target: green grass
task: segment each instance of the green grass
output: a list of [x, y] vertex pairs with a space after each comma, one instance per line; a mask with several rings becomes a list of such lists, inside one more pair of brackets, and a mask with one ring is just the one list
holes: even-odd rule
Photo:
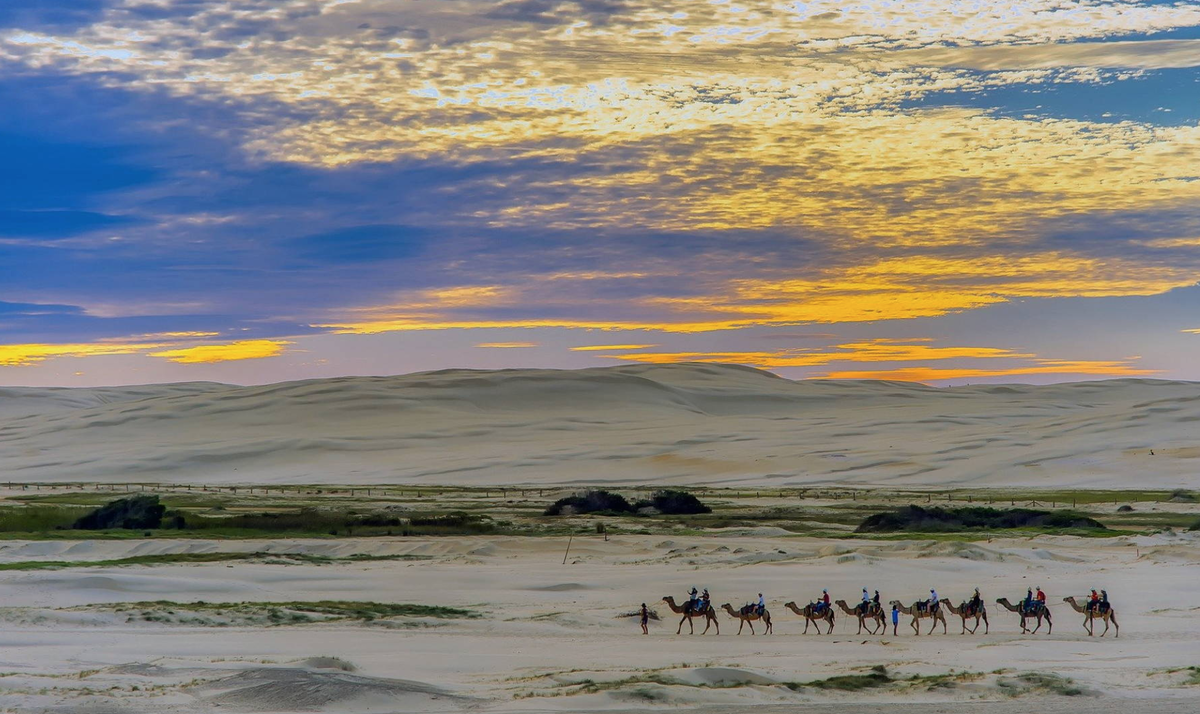
[[894, 682], [883, 665], [876, 665], [868, 673], [860, 674], [838, 675], [824, 679], [801, 683], [793, 682], [786, 683], [786, 686], [794, 691], [799, 691], [809, 687], [822, 690], [833, 690], [854, 692], [888, 685]]
[[1030, 693], [1050, 693], [1065, 696], [1079, 696], [1085, 693], [1082, 688], [1074, 684], [1073, 680], [1052, 673], [1032, 672], [1024, 672], [1011, 679], [999, 679], [996, 684], [1012, 697]]
[[481, 617], [479, 613], [469, 610], [442, 606], [364, 601], [313, 601], [209, 603], [201, 601], [184, 603], [169, 601], [144, 601], [90, 606], [86, 609], [110, 609], [118, 612], [141, 611], [176, 613], [181, 612], [195, 613], [253, 615], [273, 612], [311, 614], [324, 616], [324, 621], [339, 620], [371, 621], [399, 617], [413, 617], [447, 619], [473, 619]]
[[175, 565], [239, 561], [252, 561], [323, 565], [327, 564], [398, 560], [424, 560], [430, 557], [401, 554], [391, 555], [356, 555], [340, 558], [302, 554], [278, 554], [256, 552], [252, 553], [187, 553], [146, 555], [123, 558], [91, 561], [31, 561], [0, 563], [0, 571], [18, 571], [69, 568]]

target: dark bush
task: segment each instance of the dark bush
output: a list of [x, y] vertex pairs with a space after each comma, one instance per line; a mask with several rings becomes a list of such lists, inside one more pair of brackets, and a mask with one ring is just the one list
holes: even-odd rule
[[86, 530], [125, 529], [155, 529], [160, 527], [166, 507], [159, 503], [159, 497], [151, 495], [140, 495], [111, 502], [81, 517], [74, 524], [72, 528]]
[[1182, 503], [1192, 503], [1196, 502], [1196, 496], [1192, 493], [1184, 489], [1176, 489], [1169, 494], [1169, 502]]
[[926, 509], [914, 504], [894, 511], [875, 514], [865, 519], [855, 531], [860, 533], [875, 532], [948, 532], [979, 529], [1048, 528], [1072, 528], [1105, 529], [1104, 525], [1092, 518], [1069, 511], [1057, 511], [1053, 512], [1024, 509], [1003, 510], [984, 507], [971, 507], [946, 509], [935, 507]]
[[429, 526], [459, 528], [488, 521], [487, 516], [457, 511], [451, 513], [426, 516], [415, 516], [410, 519], [410, 526]]
[[681, 515], [704, 514], [711, 513], [712, 509], [703, 504], [698, 498], [688, 492], [677, 490], [664, 490], [654, 493], [650, 499], [637, 502], [634, 506], [634, 511], [647, 507], [651, 507], [664, 514]]
[[551, 516], [563, 515], [567, 513], [577, 513], [584, 514], [609, 512], [616, 514], [633, 512], [634, 508], [620, 495], [601, 490], [593, 490], [580, 495], [576, 495], [560, 499], [545, 510], [544, 515]]

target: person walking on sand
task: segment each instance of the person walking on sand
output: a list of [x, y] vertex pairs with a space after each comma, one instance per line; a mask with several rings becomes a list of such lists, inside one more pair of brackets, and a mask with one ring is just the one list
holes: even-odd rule
[[640, 615], [641, 621], [641, 628], [644, 635], [648, 635], [648, 628], [649, 612], [646, 603], [642, 603]]
[[891, 614], [893, 626], [893, 635], [898, 637], [897, 632], [899, 616], [899, 609], [897, 604], [893, 604]]

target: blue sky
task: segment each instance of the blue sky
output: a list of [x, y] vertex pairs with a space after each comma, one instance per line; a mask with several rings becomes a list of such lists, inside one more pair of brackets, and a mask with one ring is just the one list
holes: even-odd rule
[[264, 0], [86, 0], [47, 3], [9, 0], [0, 11], [0, 375], [0, 384], [80, 385], [204, 379], [241, 382], [461, 367], [570, 367], [692, 360], [750, 363], [788, 376], [912, 379], [938, 384], [984, 381], [1038, 382], [1128, 376], [1200, 379], [1200, 65], [1200, 3], [1022, 1], [999, 8], [980, 2], [644, 2], [609, 0], [299, 0], [284, 6]]

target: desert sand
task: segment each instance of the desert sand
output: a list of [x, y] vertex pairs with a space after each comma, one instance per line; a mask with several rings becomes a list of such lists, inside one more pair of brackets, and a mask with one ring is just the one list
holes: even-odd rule
[[[1200, 712], [1200, 533], [1149, 527], [1143, 535], [862, 540], [835, 529], [818, 538], [773, 527], [712, 528], [646, 536], [628, 528], [606, 540], [581, 519], [565, 564], [566, 539], [554, 535], [212, 540], [174, 539], [0, 540], [0, 565], [55, 559], [73, 565], [39, 570], [0, 570], [0, 710], [102, 714], [225, 712], [682, 712], [975, 714]], [[888, 382], [793, 382], [756, 370], [718, 364], [578, 370], [451, 371], [393, 377], [331, 379], [251, 387], [202, 383], [83, 389], [0, 389], [0, 464], [5, 482], [70, 484], [94, 496], [96, 483], [549, 486], [559, 491], [580, 486], [880, 487], [897, 499], [901, 489], [1168, 489], [1200, 486], [1200, 384], [1146, 380], [943, 388]], [[808, 634], [784, 602], [808, 603], [824, 589], [853, 603], [864, 586], [910, 604], [933, 588], [957, 603], [979, 586], [987, 601], [991, 632], [963, 635], [959, 618], [948, 617], [948, 633], [914, 635], [905, 617], [897, 634], [857, 634], [857, 623], [840, 613], [833, 634]], [[737, 622], [720, 613], [721, 634], [682, 635], [661, 597], [682, 598], [691, 586], [711, 588], [716, 604], [742, 605], [765, 593], [775, 634], [737, 636]], [[467, 612], [341, 619], [294, 607], [325, 600], [437, 605]], [[1090, 637], [1062, 597], [1107, 588], [1119, 613], [1120, 636]], [[1054, 631], [1023, 636], [1016, 617], [995, 603], [1039, 584], [1050, 595]], [[251, 561], [121, 566], [95, 564], [131, 556], [215, 552], [256, 553]], [[1187, 517], [1194, 502], [1139, 504], [1134, 515]], [[879, 685], [856, 691], [820, 683], [843, 676], [883, 678]], [[661, 616], [644, 637], [633, 614], [644, 601]], [[0, 499], [42, 495], [31, 487], [0, 487]], [[751, 493], [738, 508], [771, 508]], [[485, 507], [505, 508], [504, 497], [484, 494]], [[400, 560], [346, 561], [354, 555], [404, 557]], [[344, 559], [305, 561], [296, 554]]]
[[1200, 486], [1200, 383], [1147, 380], [1121, 380], [1038, 386], [971, 386], [936, 388], [910, 383], [867, 381], [789, 381], [765, 372], [737, 366], [687, 364], [576, 370], [448, 371], [400, 376], [328, 379], [249, 387], [201, 383], [94, 389], [0, 389], [0, 465], [7, 480], [30, 482], [103, 482], [500, 485], [537, 484], [689, 484], [784, 487], [830, 484], [903, 487], [1168, 488]]
[[[1200, 687], [1184, 684], [1200, 660], [1195, 619], [1200, 612], [1195, 575], [1200, 564], [1200, 540], [1195, 533], [1104, 539], [1061, 537], [971, 543], [915, 541], [857, 543], [803, 538], [626, 536], [576, 539], [567, 565], [562, 563], [563, 540], [556, 538], [476, 537], [249, 542], [169, 541], [9, 542], [0, 549], [1, 562], [34, 559], [96, 560], [145, 553], [235, 549], [335, 555], [399, 553], [426, 556], [426, 560], [335, 565], [252, 563], [5, 572], [0, 580], [0, 703], [10, 711], [87, 712], [434, 712], [728, 711], [746, 705], [759, 714], [796, 711], [890, 711], [913, 712], [1119, 711], [1192, 712], [1200, 705]], [[948, 599], [963, 600], [978, 585], [988, 600], [990, 634], [960, 635], [961, 622], [951, 617], [948, 634], [914, 636], [904, 620], [898, 636], [855, 635], [856, 624], [842, 616], [832, 635], [802, 634], [804, 624], [781, 606], [787, 599], [805, 603], [823, 588], [850, 600], [863, 586], [881, 589], [884, 599], [916, 600], [933, 585]], [[136, 608], [109, 604], [143, 601], [270, 602], [327, 599], [434, 603], [475, 610], [477, 619], [390, 618], [373, 622], [282, 624], [190, 614], [167, 603]], [[710, 587], [718, 602], [741, 604], [763, 591], [775, 620], [775, 635], [736, 635], [735, 622], [721, 615], [721, 635], [675, 635], [677, 623], [657, 599], [693, 586]], [[1097, 586], [1119, 594], [1120, 637], [1089, 637], [1061, 598]], [[1055, 620], [1053, 634], [1021, 635], [1016, 618], [993, 603], [1038, 583], [1048, 590]], [[857, 692], [781, 685], [865, 672], [877, 664], [896, 678], [943, 675], [943, 681], [921, 680]], [[644, 601], [664, 616], [645, 637], [629, 614]], [[1056, 675], [1079, 693], [1068, 695], [1026, 682], [1029, 673]]]

